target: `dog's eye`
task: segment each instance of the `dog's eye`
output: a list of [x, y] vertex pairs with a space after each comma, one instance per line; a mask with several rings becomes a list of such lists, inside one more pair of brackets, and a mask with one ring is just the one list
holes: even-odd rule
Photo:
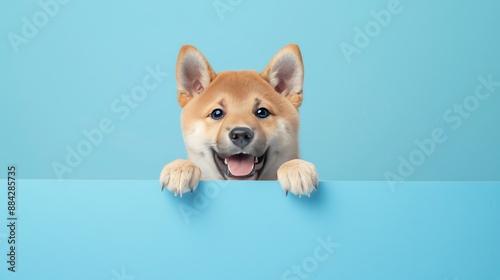
[[211, 118], [216, 120], [220, 119], [224, 116], [224, 112], [220, 109], [216, 109], [212, 111], [210, 115]]
[[256, 110], [254, 114], [258, 117], [261, 118], [265, 118], [269, 116], [270, 114], [269, 110], [265, 108], [260, 108]]

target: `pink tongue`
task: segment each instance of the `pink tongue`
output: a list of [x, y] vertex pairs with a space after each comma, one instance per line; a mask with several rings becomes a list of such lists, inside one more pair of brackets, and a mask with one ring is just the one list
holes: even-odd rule
[[254, 165], [254, 156], [250, 155], [238, 154], [240, 155], [234, 155], [227, 158], [226, 159], [228, 167], [229, 170], [232, 175], [237, 176], [244, 176], [248, 175], [253, 171]]

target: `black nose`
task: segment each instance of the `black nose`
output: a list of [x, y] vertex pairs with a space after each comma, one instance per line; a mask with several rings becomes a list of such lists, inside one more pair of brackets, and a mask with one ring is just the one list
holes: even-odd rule
[[238, 146], [242, 148], [248, 145], [252, 140], [254, 136], [254, 132], [250, 129], [246, 127], [236, 127], [229, 132], [229, 136], [233, 143]]

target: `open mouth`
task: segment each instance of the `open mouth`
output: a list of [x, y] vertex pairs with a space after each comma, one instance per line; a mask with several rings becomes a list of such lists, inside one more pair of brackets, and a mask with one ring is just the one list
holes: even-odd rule
[[250, 154], [240, 153], [236, 154], [226, 157], [221, 157], [214, 151], [215, 158], [220, 174], [226, 177], [231, 177], [237, 179], [248, 179], [256, 175], [257, 179], [264, 165], [267, 152], [259, 157]]

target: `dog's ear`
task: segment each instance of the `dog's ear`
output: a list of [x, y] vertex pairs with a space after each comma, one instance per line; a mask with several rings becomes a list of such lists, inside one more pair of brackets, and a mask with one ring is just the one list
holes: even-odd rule
[[194, 97], [202, 93], [216, 76], [216, 74], [204, 56], [194, 46], [188, 45], [184, 45], [180, 50], [176, 67], [176, 74], [178, 94], [178, 102], [181, 107], [183, 107]]
[[282, 48], [272, 59], [261, 74], [264, 79], [268, 81], [275, 90], [277, 92], [288, 98], [297, 109], [302, 104], [302, 88], [304, 71], [302, 59], [299, 47], [293, 43]]

